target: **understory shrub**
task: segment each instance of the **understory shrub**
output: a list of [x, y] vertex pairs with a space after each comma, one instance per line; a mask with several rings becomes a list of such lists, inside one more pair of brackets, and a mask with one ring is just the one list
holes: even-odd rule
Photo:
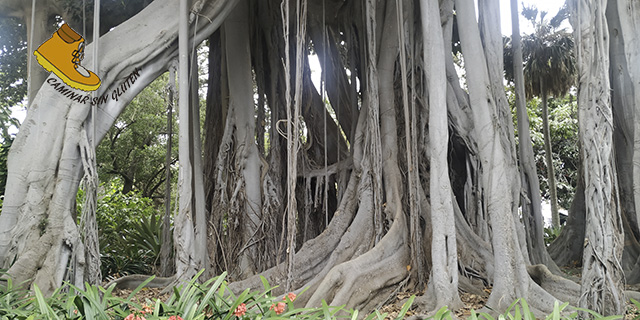
[[563, 226], [558, 227], [558, 228], [552, 226], [550, 227], [545, 227], [544, 230], [544, 241], [546, 246], [549, 246], [560, 234], [562, 230]]
[[[162, 245], [162, 217], [155, 208], [151, 199], [141, 196], [138, 192], [132, 191], [126, 194], [122, 194], [122, 183], [117, 179], [113, 179], [110, 183], [101, 185], [98, 196], [96, 217], [99, 233], [99, 241], [101, 256], [101, 269], [103, 277], [114, 276], [120, 276], [130, 274], [153, 274], [159, 262], [160, 249]], [[77, 203], [82, 204], [83, 194], [80, 190]], [[78, 207], [78, 217], [82, 208]]]
[[[263, 277], [264, 290], [259, 292], [246, 290], [237, 296], [228, 291], [224, 273], [201, 284], [197, 282], [198, 275], [185, 285], [173, 289], [173, 294], [166, 302], [159, 299], [154, 301], [148, 300], [140, 305], [134, 297], [151, 278], [141, 285], [126, 298], [117, 297], [113, 293], [114, 286], [107, 288], [90, 285], [83, 289], [68, 284], [56, 291], [50, 298], [45, 298], [36, 285], [30, 295], [12, 286], [10, 280], [8, 286], [0, 287], [0, 320], [11, 319], [69, 319], [168, 320], [237, 319], [357, 319], [358, 311], [347, 310], [342, 306], [337, 307], [329, 306], [324, 302], [322, 308], [295, 308], [294, 303], [296, 296], [293, 292], [281, 298], [272, 296], [272, 288]], [[407, 312], [414, 298], [410, 298], [396, 319], [401, 319]], [[366, 319], [385, 319], [386, 315], [375, 312]]]
[[[4, 283], [0, 283], [0, 320], [19, 319], [42, 319], [167, 320], [240, 319], [360, 319], [359, 311], [346, 309], [342, 306], [329, 306], [323, 301], [321, 308], [297, 308], [294, 304], [296, 296], [293, 292], [278, 298], [272, 295], [273, 288], [262, 277], [264, 289], [260, 291], [246, 290], [236, 296], [228, 290], [224, 273], [201, 284], [196, 281], [201, 273], [184, 285], [173, 289], [173, 295], [165, 301], [158, 299], [139, 303], [135, 296], [151, 278], [142, 284], [124, 299], [113, 294], [113, 286], [109, 288], [87, 285], [84, 289], [69, 285], [65, 285], [50, 297], [45, 298], [37, 287], [30, 294], [12, 284], [10, 279]], [[518, 299], [503, 313], [496, 317], [484, 312], [478, 313], [473, 310], [467, 320], [532, 320], [537, 319], [524, 299]], [[579, 311], [595, 319], [608, 320], [622, 319], [623, 315], [604, 317], [592, 311], [574, 307], [556, 302], [552, 313], [546, 316], [545, 320], [580, 319]], [[454, 320], [454, 315], [446, 306], [427, 319], [440, 320]], [[410, 309], [415, 297], [411, 296], [394, 319], [402, 319]], [[375, 310], [364, 319], [377, 320], [390, 319], [388, 314]], [[635, 307], [640, 308], [640, 303], [632, 299]], [[638, 314], [632, 314], [638, 319]]]

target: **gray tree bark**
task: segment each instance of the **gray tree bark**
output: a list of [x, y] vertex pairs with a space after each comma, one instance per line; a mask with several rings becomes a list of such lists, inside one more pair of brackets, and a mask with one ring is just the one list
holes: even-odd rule
[[256, 273], [256, 266], [252, 260], [259, 254], [254, 245], [256, 233], [262, 222], [261, 212], [262, 192], [260, 180], [261, 174], [261, 160], [254, 136], [255, 132], [255, 113], [252, 82], [248, 16], [248, 0], [241, 0], [238, 6], [227, 19], [224, 26], [226, 34], [225, 42], [230, 100], [230, 112], [234, 117], [235, 132], [238, 145], [236, 151], [240, 156], [238, 160], [241, 173], [241, 179], [237, 188], [244, 196], [241, 219], [244, 226], [242, 232], [243, 246], [240, 251], [239, 266], [241, 278], [245, 278]]
[[520, 201], [526, 234], [529, 257], [532, 264], [544, 264], [554, 273], [559, 274], [560, 270], [547, 252], [543, 235], [543, 222], [541, 210], [541, 196], [539, 183], [535, 165], [535, 160], [530, 132], [529, 119], [526, 107], [526, 99], [524, 85], [523, 60], [522, 47], [519, 24], [518, 4], [516, 0], [511, 0], [512, 39], [513, 61], [515, 89], [515, 104], [517, 112], [519, 149], [519, 159], [521, 179], [521, 188]]
[[[83, 128], [87, 127], [88, 105], [72, 100], [58, 92], [51, 84], [58, 79], [51, 75], [38, 92], [17, 137], [9, 156], [8, 165], [9, 169], [8, 188], [0, 217], [0, 267], [8, 269], [7, 276], [12, 278], [16, 283], [37, 284], [45, 294], [50, 294], [66, 279], [77, 285], [82, 285], [84, 269], [84, 251], [74, 218], [75, 208], [75, 196], [82, 172], [79, 143]], [[168, 63], [177, 56], [177, 38], [178, 22], [175, 18], [177, 2], [162, 0], [153, 2], [140, 14], [101, 37], [102, 52], [100, 70], [92, 70], [101, 76], [102, 84], [98, 93], [109, 98], [97, 108], [96, 130], [98, 141], [102, 138], [126, 105], [146, 86], [167, 69]], [[198, 13], [212, 20], [201, 19], [195, 27], [199, 32], [191, 41], [200, 42], [220, 25], [236, 1], [214, 1]], [[112, 92], [130, 77], [137, 70], [138, 75], [125, 92], [116, 98], [112, 98]], [[92, 60], [92, 46], [88, 45], [83, 65], [90, 65]], [[67, 274], [67, 267], [74, 261], [74, 274]], [[137, 41], [123, 43], [121, 39], [136, 39]]]
[[[640, 269], [637, 261], [640, 256], [640, 245], [638, 241], [640, 234], [636, 209], [634, 183], [635, 169], [633, 161], [634, 155], [634, 124], [635, 112], [633, 84], [630, 77], [627, 61], [627, 51], [634, 50], [634, 46], [624, 45], [628, 37], [623, 32], [621, 21], [625, 19], [620, 17], [618, 10], [619, 2], [613, 1], [608, 1], [606, 14], [610, 39], [609, 53], [610, 57], [610, 64], [609, 71], [611, 87], [611, 102], [614, 125], [613, 140], [614, 144], [616, 169], [618, 173], [618, 180], [621, 215], [622, 215], [625, 233], [625, 246], [622, 263], [627, 283], [635, 283], [640, 281], [633, 269]], [[627, 9], [623, 9], [623, 16], [629, 14]], [[632, 41], [638, 35], [631, 33]]]
[[456, 0], [456, 12], [458, 16], [458, 25], [467, 76], [467, 81], [476, 137], [478, 144], [478, 156], [482, 170], [482, 182], [488, 215], [492, 230], [491, 240], [493, 245], [494, 267], [493, 290], [486, 304], [493, 309], [502, 310], [518, 297], [523, 297], [541, 311], [547, 311], [553, 304], [554, 298], [535, 284], [529, 277], [525, 267], [524, 255], [518, 240], [514, 210], [517, 209], [511, 186], [513, 179], [509, 173], [516, 172], [514, 160], [511, 156], [511, 144], [504, 143], [509, 139], [500, 136], [504, 133], [494, 120], [499, 117], [500, 110], [489, 86], [490, 80], [487, 64], [492, 63], [483, 53], [478, 25], [469, 21], [475, 21], [474, 1]]
[[[634, 115], [633, 160], [633, 171], [634, 199], [636, 204], [640, 202], [640, 172], [640, 115], [640, 77], [640, 64], [638, 64], [640, 57], [640, 50], [636, 44], [640, 41], [640, 20], [639, 16], [640, 12], [640, 7], [637, 2], [629, 0], [614, 1], [617, 5], [617, 15], [620, 21], [620, 33], [624, 46], [624, 55], [626, 59], [630, 81], [630, 85], [633, 90], [625, 91], [625, 97], [630, 98], [634, 108]], [[636, 223], [640, 223], [636, 218]]]
[[558, 208], [557, 193], [555, 174], [553, 163], [553, 158], [550, 134], [548, 107], [548, 100], [547, 91], [542, 80], [540, 80], [541, 86], [542, 113], [544, 144], [545, 156], [547, 167], [547, 177], [550, 200], [552, 219], [552, 225], [555, 229], [560, 227], [560, 221]]
[[578, 45], [578, 63], [579, 73], [578, 102], [580, 126], [580, 138], [583, 147], [586, 215], [586, 221], [580, 306], [593, 310], [604, 315], [622, 314], [625, 310], [624, 285], [624, 277], [621, 264], [624, 232], [622, 224], [613, 149], [613, 120], [611, 110], [609, 79], [609, 47], [607, 23], [605, 16], [606, 1], [596, 0], [578, 0], [573, 5], [572, 22]]
[[[425, 66], [418, 63], [411, 72], [417, 75], [428, 69], [428, 94], [416, 83], [416, 103], [425, 108], [427, 101], [434, 121], [427, 127], [424, 112], [413, 113], [420, 125], [420, 161], [431, 159], [433, 174], [423, 169], [419, 181], [428, 181], [433, 208], [429, 210], [425, 184], [416, 186], [426, 224], [406, 220], [402, 166], [400, 121], [398, 55], [399, 45], [411, 48], [413, 39], [399, 41], [404, 11], [397, 15], [393, 0], [344, 2], [344, 10], [359, 18], [336, 27], [335, 43], [324, 46], [327, 52], [350, 50], [351, 91], [345, 94], [346, 82], [338, 83], [329, 99], [360, 105], [360, 110], [348, 106], [357, 120], [349, 137], [349, 153], [335, 121], [323, 121], [331, 137], [321, 138], [319, 120], [328, 111], [309, 85], [307, 74], [302, 77], [302, 114], [309, 133], [307, 142], [316, 154], [301, 151], [304, 166], [323, 156], [339, 161], [334, 166], [300, 173], [298, 181], [339, 174], [349, 183], [336, 197], [341, 199], [325, 230], [292, 253], [292, 267], [281, 264], [260, 273], [272, 284], [284, 284], [289, 271], [291, 290], [310, 289], [295, 302], [317, 307], [322, 302], [369, 310], [378, 305], [402, 281], [409, 278], [410, 254], [409, 228], [424, 228], [434, 240], [428, 245], [433, 267], [432, 290], [450, 292], [449, 300], [457, 301], [456, 271], [461, 270], [495, 286], [488, 305], [497, 310], [505, 309], [516, 297], [526, 297], [536, 311], [548, 311], [554, 304], [545, 267], [527, 270], [528, 251], [517, 211], [520, 190], [510, 115], [503, 90], [501, 71], [501, 45], [499, 28], [488, 23], [497, 19], [499, 9], [495, 0], [480, 1], [481, 23], [476, 22], [474, 1], [457, 0], [457, 13], [469, 88], [469, 95], [460, 86], [449, 54], [453, 1], [425, 2], [432, 8], [422, 15], [425, 26], [429, 26], [426, 43], [414, 43], [427, 51]], [[244, 0], [225, 22], [224, 42], [225, 79], [220, 85], [221, 96], [229, 93], [229, 107], [216, 165], [215, 221], [229, 235], [225, 240], [238, 247], [229, 264], [234, 280], [260, 272], [266, 260], [276, 265], [284, 256], [261, 258], [263, 237], [274, 243], [272, 234], [284, 235], [271, 220], [282, 218], [283, 159], [284, 149], [276, 146], [267, 163], [256, 145], [256, 124], [252, 69], [252, 45], [263, 47], [253, 58], [267, 56], [268, 72], [255, 74], [256, 84], [266, 92], [274, 128], [284, 113], [281, 89], [283, 85], [281, 31], [272, 23], [280, 18], [276, 10], [261, 12], [259, 19], [252, 16], [253, 10], [279, 4], [279, 0], [252, 2], [258, 6], [249, 8]], [[6, 210], [0, 217], [0, 259], [6, 262], [18, 257], [12, 276], [22, 267], [32, 274], [21, 274], [25, 279], [39, 272], [25, 256], [45, 253], [19, 252], [20, 248], [40, 239], [37, 220], [46, 226], [42, 238], [60, 247], [52, 246], [53, 271], [63, 270], [72, 250], [61, 246], [78, 243], [71, 217], [71, 196], [79, 178], [77, 142], [73, 140], [86, 118], [82, 105], [58, 105], [54, 89], [44, 89], [42, 101], [55, 101], [55, 113], [30, 112], [23, 140], [18, 140], [15, 153], [38, 146], [63, 160], [40, 159], [29, 151], [17, 159], [33, 167], [45, 163], [45, 184], [16, 183], [16, 191], [5, 202]], [[156, 0], [146, 9], [144, 21], [133, 19], [101, 38], [101, 47], [119, 48], [106, 55], [102, 72], [108, 93], [137, 67], [144, 71], [120, 101], [106, 103], [99, 108], [99, 133], [104, 134], [124, 105], [151, 80], [164, 71], [177, 54], [175, 13], [178, 4], [167, 0]], [[193, 180], [183, 184], [181, 212], [177, 222], [177, 238], [203, 243], [195, 237], [205, 225], [196, 213], [200, 211], [199, 154], [196, 126], [197, 112], [182, 105], [181, 125], [187, 126], [183, 143], [193, 146], [182, 150], [183, 176]], [[202, 1], [190, 17], [190, 24], [203, 15], [214, 20], [198, 19], [196, 43], [209, 36], [238, 1]], [[28, 240], [12, 229], [23, 212], [42, 204], [41, 198], [65, 205], [65, 211], [42, 209], [23, 218], [30, 232]], [[44, 131], [50, 119], [64, 121], [65, 138], [55, 142], [38, 142], [36, 130], [58, 138], [61, 131]], [[192, 246], [181, 250], [181, 270], [194, 270], [201, 247]], [[267, 45], [252, 40], [258, 25], [270, 25]], [[257, 275], [230, 286], [235, 289], [258, 288], [262, 283]], [[67, 229], [47, 229], [51, 217], [70, 222]], [[141, 43], [117, 46], [124, 35], [139, 38]], [[318, 147], [332, 143], [338, 153], [323, 154]], [[273, 129], [270, 143], [285, 145]], [[344, 61], [335, 60], [330, 63], [346, 73]], [[33, 171], [17, 182], [40, 177]], [[61, 230], [71, 237], [56, 239]], [[449, 151], [464, 158], [451, 160]], [[459, 184], [461, 192], [447, 184], [452, 182]], [[60, 284], [56, 277], [51, 282], [50, 289]], [[72, 115], [67, 120], [56, 112]], [[275, 47], [263, 56], [268, 45]], [[364, 88], [357, 90], [356, 78]], [[348, 43], [338, 43], [343, 35]], [[457, 161], [449, 168], [447, 160]]]
[[585, 213], [586, 209], [585, 205], [584, 178], [582, 174], [583, 170], [580, 170], [573, 200], [571, 206], [568, 211], [568, 218], [566, 224], [561, 233], [556, 240], [549, 245], [548, 252], [557, 265], [562, 266], [580, 266], [582, 262], [585, 226]]
[[175, 84], [175, 69], [171, 69], [170, 72], [168, 87], [167, 120], [167, 146], [165, 160], [165, 167], [166, 171], [165, 176], [165, 211], [163, 216], [162, 235], [162, 246], [160, 254], [160, 275], [163, 277], [169, 277], [173, 272], [173, 263], [170, 259], [173, 249], [173, 245], [168, 245], [171, 243], [173, 235], [171, 231], [171, 167], [172, 157], [173, 115]]
[[188, 43], [188, 9], [187, 0], [181, 0], [179, 7], [179, 61], [178, 76], [179, 88], [178, 113], [180, 118], [179, 125], [179, 175], [178, 179], [179, 205], [178, 213], [174, 221], [174, 243], [176, 250], [176, 272], [181, 279], [189, 279], [196, 275], [199, 270], [206, 266], [204, 258], [206, 257], [206, 245], [198, 242], [196, 226], [204, 212], [199, 212], [194, 204], [195, 192], [195, 165], [192, 153], [192, 128], [190, 98], [189, 52]]
[[424, 45], [424, 63], [426, 68], [429, 109], [430, 181], [431, 217], [432, 238], [431, 243], [431, 257], [432, 267], [428, 290], [429, 294], [435, 298], [435, 308], [446, 305], [453, 310], [462, 306], [458, 291], [458, 261], [455, 220], [454, 215], [448, 161], [448, 146], [449, 138], [447, 112], [447, 90], [445, 48], [442, 32], [432, 31], [441, 29], [440, 22], [440, 12], [437, 0], [421, 1], [420, 7], [422, 20], [422, 30]]

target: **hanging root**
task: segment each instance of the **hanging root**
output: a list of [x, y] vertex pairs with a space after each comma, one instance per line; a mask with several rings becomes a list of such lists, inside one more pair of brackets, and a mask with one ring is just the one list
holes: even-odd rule
[[[370, 181], [363, 181], [352, 174], [344, 199], [327, 229], [320, 235], [314, 239], [307, 241], [295, 255], [294, 280], [292, 287], [298, 292], [305, 288], [306, 292], [298, 297], [296, 302], [310, 306], [320, 306], [322, 299], [333, 305], [345, 304], [349, 307], [353, 307], [365, 310], [375, 307], [385, 295], [378, 294], [405, 279], [408, 273], [407, 267], [409, 263], [408, 232], [404, 214], [400, 209], [395, 213], [396, 217], [388, 233], [372, 249], [370, 242], [373, 236], [370, 226], [373, 222], [372, 211], [372, 191]], [[285, 281], [285, 266], [281, 264], [262, 273], [271, 285], [279, 285]], [[255, 276], [229, 285], [230, 289], [235, 292], [248, 288], [257, 289], [262, 286], [259, 277]], [[274, 294], [282, 294], [282, 287], [274, 289]]]
[[[352, 175], [344, 195], [344, 199], [339, 207], [336, 211], [328, 227], [319, 236], [304, 243], [302, 247], [295, 253], [294, 280], [293, 287], [297, 288], [301, 288], [303, 284], [307, 283], [319, 274], [326, 266], [334, 255], [341, 251], [339, 247], [342, 241], [342, 237], [346, 234], [356, 215], [356, 207], [358, 203], [358, 195], [357, 188], [359, 179]], [[238, 293], [247, 288], [257, 290], [262, 288], [262, 282], [259, 275], [255, 275], [244, 280], [231, 283], [229, 287], [232, 291]], [[278, 285], [283, 283], [285, 274], [284, 264], [279, 264], [261, 273], [271, 285]], [[278, 286], [273, 293], [280, 294], [283, 288]], [[302, 301], [305, 296], [299, 296], [296, 301]]]

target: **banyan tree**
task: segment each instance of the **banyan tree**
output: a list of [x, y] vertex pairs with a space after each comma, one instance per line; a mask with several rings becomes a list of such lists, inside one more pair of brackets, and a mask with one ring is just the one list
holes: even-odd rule
[[[491, 285], [487, 306], [501, 311], [517, 298], [524, 297], [535, 312], [551, 311], [555, 300], [568, 301], [607, 314], [624, 312], [624, 277], [630, 283], [640, 281], [640, 235], [636, 208], [640, 179], [636, 152], [640, 99], [637, 37], [640, 33], [640, 9], [633, 0], [572, 0], [568, 3], [574, 34], [578, 72], [577, 82], [582, 160], [581, 179], [564, 232], [548, 251], [543, 243], [538, 191], [528, 181], [536, 176], [525, 142], [516, 144], [512, 114], [504, 88], [502, 35], [497, 0], [199, 0], [136, 1], [138, 8], [115, 17], [94, 18], [81, 64], [102, 79], [94, 95], [69, 87], [31, 62], [29, 110], [11, 149], [8, 161], [9, 174], [0, 222], [0, 266], [15, 283], [35, 284], [48, 294], [67, 281], [79, 285], [92, 276], [98, 262], [90, 212], [77, 223], [75, 200], [81, 180], [89, 187], [95, 176], [94, 149], [121, 112], [138, 93], [164, 72], [176, 72], [178, 80], [179, 153], [179, 209], [174, 217], [175, 281], [187, 279], [204, 269], [206, 277], [228, 271], [232, 289], [260, 288], [262, 275], [283, 293], [308, 288], [295, 302], [315, 307], [325, 302], [370, 311], [401, 286], [424, 294], [416, 301], [425, 313], [445, 305], [460, 306], [459, 290], [474, 292]], [[0, 12], [25, 18], [32, 50], [52, 33], [41, 20], [57, 14], [69, 24], [80, 23], [70, 4], [61, 0], [3, 1]], [[200, 132], [196, 47], [208, 46], [208, 75], [204, 126]], [[582, 285], [564, 278], [557, 266], [577, 262], [583, 265]], [[309, 55], [316, 54], [323, 73], [319, 89], [312, 82]], [[461, 48], [462, 68], [455, 68], [453, 48]]]

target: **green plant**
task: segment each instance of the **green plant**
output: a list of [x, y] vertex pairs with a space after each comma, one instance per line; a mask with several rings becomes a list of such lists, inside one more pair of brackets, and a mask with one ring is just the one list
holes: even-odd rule
[[47, 227], [48, 223], [48, 219], [46, 217], [42, 217], [38, 225], [38, 229], [40, 230], [40, 235], [41, 237], [44, 233]]
[[634, 316], [633, 319], [636, 320], [640, 319], [640, 302], [632, 298], [630, 300], [632, 304], [635, 308], [634, 310], [630, 310], [633, 316]]
[[[13, 142], [13, 138], [7, 136], [0, 146], [0, 195], [4, 196], [6, 183], [8, 175], [7, 163], [9, 151]], [[0, 112], [0, 122], [2, 121], [2, 117]]]
[[[535, 320], [536, 318], [534, 314], [530, 309], [528, 305], [524, 299], [519, 298], [510, 305], [504, 313], [498, 316], [498, 320]], [[480, 313], [476, 313], [473, 309], [471, 315], [468, 320], [476, 320], [482, 318], [489, 320], [495, 320], [495, 318], [489, 314], [484, 312]], [[489, 306], [486, 306], [487, 309], [492, 310]]]
[[152, 259], [159, 257], [162, 246], [162, 231], [163, 225], [162, 218], [154, 212], [151, 216], [146, 217], [142, 217], [136, 221], [132, 221], [132, 229], [123, 230], [125, 238], [137, 244], [139, 249], [144, 250], [144, 254]]
[[545, 227], [544, 230], [544, 241], [546, 246], [550, 245], [560, 234], [562, 230], [562, 227], [558, 228], [550, 227]]
[[12, 281], [9, 277], [8, 279], [0, 281], [0, 319], [6, 318], [10, 315], [22, 316], [26, 315], [26, 307], [29, 303], [29, 299], [27, 296], [27, 291], [18, 287], [14, 286]]
[[[577, 182], [579, 162], [578, 123], [576, 114], [577, 106], [575, 96], [569, 94], [561, 98], [552, 98], [548, 100], [550, 134], [552, 149], [552, 161], [556, 176], [558, 203], [562, 208], [568, 208], [572, 202]], [[547, 165], [544, 150], [544, 145], [542, 113], [540, 106], [541, 100], [535, 97], [527, 101], [527, 114], [529, 119], [531, 140], [533, 144], [534, 158], [542, 195], [543, 199], [549, 199], [547, 173]], [[515, 95], [512, 87], [507, 87], [507, 95], [511, 106], [515, 105]], [[517, 129], [516, 108], [512, 107], [514, 125]]]
[[[121, 194], [122, 184], [118, 179], [114, 179], [108, 184], [101, 185], [97, 206], [97, 221], [99, 233], [99, 242], [102, 255], [101, 259], [103, 276], [141, 273], [146, 274], [152, 274], [156, 265], [162, 245], [161, 237], [162, 221], [154, 207], [151, 199], [143, 197], [138, 193], [133, 191], [126, 194]], [[83, 197], [81, 192], [78, 197]], [[83, 203], [79, 199], [77, 203]]]
[[[136, 295], [153, 277], [143, 283], [125, 298], [113, 295], [114, 286], [107, 288], [85, 284], [85, 289], [69, 285], [55, 291], [51, 297], [44, 297], [36, 285], [31, 295], [21, 288], [13, 286], [9, 279], [6, 284], [0, 283], [0, 320], [11, 319], [67, 319], [128, 320], [140, 316], [147, 320], [193, 320], [216, 319], [226, 320], [237, 319], [245, 320], [252, 319], [360, 319], [358, 310], [349, 310], [342, 306], [329, 306], [324, 300], [319, 308], [297, 308], [294, 304], [297, 295], [292, 293], [279, 297], [272, 294], [275, 287], [271, 287], [266, 280], [262, 278], [264, 289], [260, 291], [245, 290], [236, 296], [230, 291], [225, 280], [226, 273], [208, 280], [201, 284], [197, 281], [203, 272], [200, 272], [188, 282], [175, 288], [172, 296], [166, 302], [159, 299], [154, 301], [148, 300], [141, 304], [134, 299]], [[487, 312], [477, 312], [473, 310], [467, 319], [472, 320], [484, 319], [489, 320], [532, 320], [537, 319], [525, 299], [516, 299], [504, 313], [495, 316]], [[543, 319], [548, 320], [579, 319], [579, 311], [588, 314], [595, 319], [606, 320], [619, 319], [623, 316], [612, 316], [604, 317], [593, 311], [575, 307], [570, 307], [568, 303], [560, 303], [556, 301], [552, 312]], [[451, 320], [455, 317], [445, 305], [428, 319], [435, 320]], [[403, 319], [407, 312], [411, 307], [415, 297], [412, 296], [404, 305], [395, 319]], [[388, 314], [375, 310], [365, 318], [366, 320], [389, 319]], [[632, 303], [640, 309], [640, 302], [631, 299]], [[489, 311], [493, 311], [490, 307], [486, 306]]]

